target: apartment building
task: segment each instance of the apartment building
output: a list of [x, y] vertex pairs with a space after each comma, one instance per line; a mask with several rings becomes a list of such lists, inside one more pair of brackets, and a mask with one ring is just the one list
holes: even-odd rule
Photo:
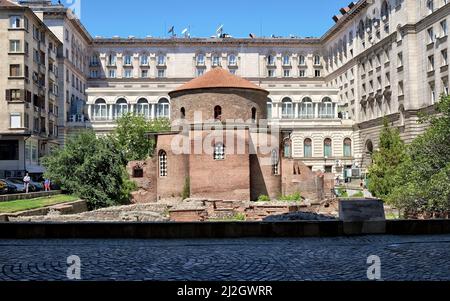
[[0, 48], [0, 87], [3, 96], [0, 101], [0, 177], [22, 176], [25, 170], [33, 174], [39, 174], [44, 172], [39, 160], [53, 148], [58, 146], [58, 122], [59, 108], [57, 98], [59, 94], [58, 80], [59, 76], [57, 57], [57, 50], [62, 46], [61, 42], [49, 29], [29, 8], [16, 5], [10, 2], [2, 0], [0, 4], [0, 37], [2, 41]]

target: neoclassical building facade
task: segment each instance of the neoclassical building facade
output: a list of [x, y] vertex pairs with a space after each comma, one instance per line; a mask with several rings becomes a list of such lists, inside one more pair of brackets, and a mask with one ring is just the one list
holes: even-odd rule
[[[80, 79], [87, 85], [75, 106], [71, 94], [60, 97], [60, 103], [76, 109], [66, 117], [70, 121], [60, 125], [62, 132], [69, 133], [73, 127], [92, 128], [101, 135], [114, 130], [115, 120], [127, 112], [139, 113], [149, 118], [172, 117], [170, 91], [216, 67], [220, 67], [261, 87], [269, 92], [267, 100], [267, 116], [271, 123], [280, 126], [290, 147], [292, 157], [301, 160], [313, 170], [340, 173], [349, 168], [365, 168], [371, 161], [371, 153], [377, 149], [380, 130], [384, 118], [400, 129], [403, 139], [408, 142], [421, 133], [426, 126], [417, 122], [421, 113], [434, 111], [434, 105], [442, 93], [448, 94], [448, 28], [450, 5], [447, 0], [361, 0], [342, 8], [334, 18], [335, 24], [320, 38], [288, 38], [266, 37], [233, 38], [226, 36], [213, 38], [91, 37], [85, 34], [81, 36], [83, 53]], [[47, 2], [38, 9], [45, 12], [53, 6], [46, 1], [25, 1], [29, 2]], [[68, 67], [62, 64], [60, 74], [66, 74]], [[86, 100], [82, 110], [78, 110], [80, 99]], [[50, 17], [43, 21], [50, 22]]]

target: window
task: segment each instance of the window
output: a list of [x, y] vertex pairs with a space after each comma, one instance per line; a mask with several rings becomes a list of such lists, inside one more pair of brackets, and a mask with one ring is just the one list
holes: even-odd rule
[[21, 76], [21, 66], [18, 64], [12, 64], [14, 65], [10, 65], [10, 77], [17, 77]]
[[292, 144], [290, 140], [288, 139], [284, 141], [283, 148], [283, 152], [284, 158], [291, 158], [291, 144]]
[[320, 118], [329, 119], [334, 118], [334, 105], [329, 97], [325, 97], [319, 105], [319, 116]]
[[165, 76], [165, 70], [163, 69], [159, 69], [157, 73], [157, 77], [160, 78], [164, 78]]
[[275, 150], [272, 150], [271, 156], [272, 170], [272, 174], [275, 175], [279, 175], [279, 154], [278, 149], [273, 149]]
[[218, 161], [220, 160], [224, 160], [225, 158], [225, 147], [223, 143], [217, 143], [214, 148], [214, 160]]
[[221, 65], [220, 62], [220, 57], [216, 55], [215, 54], [212, 58], [212, 65], [213, 67], [217, 67]]
[[252, 122], [256, 122], [257, 116], [257, 110], [256, 108], [252, 108]]
[[436, 102], [436, 95], [434, 82], [430, 82], [432, 83], [429, 83], [429, 87], [431, 102], [431, 104], [435, 104]]
[[137, 107], [137, 114], [145, 117], [149, 117], [150, 113], [149, 107], [150, 108], [148, 101], [146, 100], [148, 99], [142, 98], [138, 100]]
[[111, 54], [108, 56], [108, 60], [107, 62], [109, 66], [115, 66], [116, 64], [116, 56], [115, 54]]
[[284, 71], [283, 69], [283, 76], [286, 77], [290, 77], [290, 73], [291, 74], [289, 69], [285, 69]]
[[447, 49], [445, 49], [441, 51], [441, 66], [447, 66], [448, 64], [448, 54]]
[[299, 58], [299, 65], [303, 66], [306, 65], [305, 57], [302, 55], [300, 55]]
[[198, 77], [202, 76], [202, 74], [203, 76], [205, 71], [204, 68], [197, 68], [196, 72], [197, 76]]
[[166, 63], [166, 59], [165, 55], [158, 55], [157, 60], [157, 64], [160, 66], [164, 66]]
[[0, 161], [17, 160], [19, 160], [19, 141], [17, 140], [0, 140]]
[[228, 58], [229, 67], [230, 66], [236, 66], [237, 64], [236, 56], [234, 55], [230, 55]]
[[332, 140], [328, 138], [324, 140], [324, 157], [328, 158], [332, 157]]
[[169, 118], [169, 114], [170, 104], [169, 100], [165, 98], [160, 99], [157, 106], [157, 114], [158, 118]]
[[305, 77], [306, 75], [306, 71], [304, 70], [299, 70], [299, 77]]
[[141, 70], [141, 78], [148, 78], [148, 73], [149, 75], [148, 71], [149, 70]]
[[272, 119], [273, 115], [272, 108], [273, 108], [273, 104], [271, 100], [270, 99], [267, 103], [267, 115], [268, 119]]
[[319, 70], [315, 70], [315, 77], [321, 77], [321, 71]]
[[398, 83], [398, 96], [403, 96], [404, 94], [403, 82], [401, 81], [399, 82]]
[[397, 62], [397, 67], [399, 68], [403, 66], [403, 55], [400, 51], [400, 53], [398, 53]]
[[305, 98], [304, 98], [300, 104], [299, 114], [301, 119], [312, 119], [315, 117], [314, 110], [314, 106], [312, 101], [311, 98], [307, 97]]
[[435, 41], [434, 31], [433, 28], [429, 28], [427, 31], [428, 37], [428, 41], [429, 45], [430, 43], [434, 43]]
[[321, 65], [321, 60], [320, 56], [316, 55], [315, 57], [314, 55], [314, 65], [319, 66], [317, 65]]
[[434, 71], [434, 55], [430, 55], [428, 58], [428, 71], [431, 72], [429, 71]]
[[127, 101], [123, 98], [117, 100], [116, 105], [116, 118], [119, 118], [125, 115], [129, 112], [129, 109]]
[[268, 72], [268, 77], [271, 78], [275, 77], [275, 70], [269, 69]]
[[185, 119], [186, 117], [186, 111], [184, 107], [183, 106], [180, 110], [180, 113], [181, 119]]
[[10, 28], [21, 28], [21, 17], [19, 16], [11, 16], [10, 19]]
[[143, 66], [147, 66], [148, 64], [148, 56], [146, 55], [141, 55], [140, 60], [140, 64]]
[[289, 55], [285, 55], [284, 57], [283, 55], [283, 66], [290, 66], [291, 64], [291, 59]]
[[132, 76], [132, 70], [127, 69], [127, 70], [124, 71], [124, 77], [127, 78], [131, 78]]
[[426, 7], [427, 5], [428, 13], [430, 14], [434, 12], [434, 0], [427, 0]]
[[131, 66], [132, 62], [132, 59], [130, 55], [126, 55], [124, 59], [124, 65], [129, 66]]
[[10, 40], [10, 50], [8, 51], [13, 52], [20, 52], [21, 50], [20, 40]]
[[290, 119], [294, 118], [294, 112], [293, 108], [294, 106], [292, 100], [289, 98], [284, 98], [282, 101], [282, 118], [286, 119]]
[[312, 140], [308, 138], [304, 140], [304, 157], [307, 158], [311, 158], [312, 156]]
[[449, 88], [448, 79], [446, 78], [442, 78], [442, 83], [443, 91], [444, 95], [448, 96], [449, 94]]
[[267, 64], [270, 66], [274, 66], [275, 64], [275, 57], [273, 55], [269, 55], [267, 58]]
[[444, 20], [440, 22], [441, 32], [441, 37], [444, 37], [448, 35], [448, 31], [447, 22], [448, 21]]
[[107, 105], [104, 99], [97, 99], [94, 105], [94, 120], [106, 120], [107, 118]]
[[160, 150], [158, 158], [159, 158], [159, 171], [160, 177], [167, 177], [168, 175], [168, 165], [167, 154], [164, 150]]
[[137, 165], [133, 168], [133, 172], [132, 177], [135, 178], [143, 178], [144, 176], [144, 172], [143, 168]]
[[22, 126], [21, 118], [21, 114], [19, 113], [11, 113], [10, 116], [10, 128], [13, 129], [20, 129]]
[[221, 120], [222, 118], [222, 108], [220, 106], [216, 106], [214, 109], [214, 119], [217, 120]]
[[205, 64], [205, 58], [204, 54], [198, 54], [196, 59], [197, 63], [197, 65], [202, 66], [206, 65]]
[[111, 69], [110, 71], [109, 69], [109, 77], [112, 78], [116, 78], [116, 70], [115, 69]]
[[352, 155], [352, 140], [348, 138], [347, 137], [344, 141], [344, 157], [351, 157]]
[[382, 3], [381, 10], [381, 18], [383, 22], [388, 22], [389, 20], [389, 6], [386, 0]]

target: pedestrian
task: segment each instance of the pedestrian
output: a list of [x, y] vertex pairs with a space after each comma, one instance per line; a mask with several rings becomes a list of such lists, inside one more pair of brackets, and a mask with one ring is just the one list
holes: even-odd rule
[[24, 184], [25, 188], [25, 192], [28, 194], [29, 190], [29, 186], [31, 179], [28, 173], [26, 173], [25, 177], [23, 179]]
[[45, 192], [47, 192], [51, 191], [51, 183], [50, 179], [46, 178], [44, 184]]

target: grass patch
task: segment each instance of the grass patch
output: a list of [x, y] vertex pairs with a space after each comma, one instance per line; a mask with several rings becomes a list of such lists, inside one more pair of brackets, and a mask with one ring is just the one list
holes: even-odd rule
[[230, 217], [221, 219], [210, 219], [207, 221], [214, 222], [242, 222], [246, 221], [246, 215], [243, 213], [238, 213]]
[[63, 203], [71, 202], [79, 200], [79, 198], [75, 196], [69, 195], [55, 195], [57, 196], [43, 197], [34, 199], [24, 200], [20, 200], [5, 202], [0, 202], [0, 213], [13, 213], [28, 210], [36, 209], [49, 206], [58, 204]]

